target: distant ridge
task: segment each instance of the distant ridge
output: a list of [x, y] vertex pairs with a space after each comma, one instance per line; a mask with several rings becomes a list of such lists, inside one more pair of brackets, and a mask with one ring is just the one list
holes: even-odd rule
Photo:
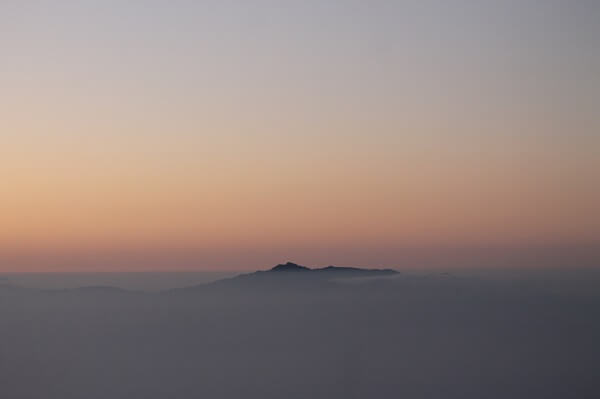
[[299, 272], [308, 271], [312, 270], [307, 267], [296, 264], [291, 262], [288, 262], [284, 264], [280, 264], [272, 268], [270, 271], [275, 272]]
[[321, 268], [314, 268], [314, 269], [291, 262], [286, 262], [288, 263], [276, 265], [267, 272], [301, 272], [324, 273], [335, 273], [365, 275], [369, 274], [372, 275], [378, 275], [394, 274], [399, 273], [392, 269], [368, 269], [352, 267], [347, 267], [329, 266]]
[[213, 289], [256, 290], [264, 291], [293, 290], [319, 289], [337, 286], [336, 280], [368, 277], [383, 277], [395, 275], [399, 272], [392, 269], [370, 269], [362, 268], [329, 266], [321, 268], [311, 268], [291, 262], [275, 265], [271, 269], [242, 274], [234, 277], [218, 280], [211, 283], [173, 290], [170, 292], [193, 291], [201, 291]]

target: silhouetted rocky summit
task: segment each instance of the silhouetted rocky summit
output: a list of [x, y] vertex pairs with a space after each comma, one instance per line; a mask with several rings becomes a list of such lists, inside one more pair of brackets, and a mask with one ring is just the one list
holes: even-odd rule
[[311, 268], [290, 262], [273, 266], [271, 269], [242, 274], [237, 276], [216, 281], [212, 283], [174, 290], [176, 292], [199, 291], [230, 288], [237, 290], [254, 289], [265, 291], [298, 289], [315, 289], [332, 288], [336, 286], [335, 280], [368, 277], [383, 277], [395, 275], [397, 271], [390, 269], [370, 269], [362, 268], [329, 266], [321, 268]]
[[272, 268], [270, 271], [275, 272], [301, 272], [308, 271], [312, 270], [307, 267], [296, 264], [291, 262], [288, 262], [284, 264], [280, 264]]
[[350, 275], [361, 276], [387, 275], [396, 274], [397, 271], [390, 269], [368, 269], [352, 267], [347, 267], [329, 266], [321, 268], [314, 268], [314, 269], [291, 262], [277, 265], [267, 272], [300, 272], [311, 273], [311, 275], [334, 275], [346, 276]]

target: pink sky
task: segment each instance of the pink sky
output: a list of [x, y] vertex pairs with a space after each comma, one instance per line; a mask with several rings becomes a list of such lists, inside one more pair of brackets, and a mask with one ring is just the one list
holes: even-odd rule
[[126, 4], [22, 4], [8, 2], [0, 6], [0, 24], [7, 29], [0, 41], [2, 59], [1, 134], [0, 271], [207, 269], [238, 269], [289, 259], [317, 264], [338, 263], [393, 267], [407, 261], [406, 249], [419, 248], [421, 258], [431, 251], [443, 260], [448, 248], [566, 248], [594, 246], [600, 239], [600, 122], [597, 110], [600, 98], [598, 30], [590, 17], [596, 10], [566, 12], [552, 1], [543, 6], [492, 5], [445, 10], [412, 3], [401, 9], [393, 5], [365, 8], [359, 2], [311, 4], [282, 7], [264, 4], [150, 6], [142, 10]]

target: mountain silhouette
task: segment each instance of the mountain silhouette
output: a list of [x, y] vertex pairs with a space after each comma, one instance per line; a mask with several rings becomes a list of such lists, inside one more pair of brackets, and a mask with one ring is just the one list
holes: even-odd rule
[[395, 275], [399, 272], [392, 269], [368, 269], [364, 268], [329, 266], [321, 268], [311, 268], [291, 262], [283, 263], [279, 264], [268, 270], [258, 271], [216, 281], [211, 283], [173, 290], [178, 292], [187, 291], [210, 291], [214, 289], [220, 289], [274, 291], [299, 289], [307, 290], [337, 287], [336, 280], [369, 277], [382, 277]]
[[[360, 276], [389, 275], [399, 273], [392, 269], [368, 269], [352, 267], [347, 267], [329, 266], [322, 268], [318, 268], [312, 269], [308, 267], [299, 265], [288, 261], [287, 263], [278, 265], [266, 272], [309, 272], [314, 273], [311, 275], [323, 275], [327, 274], [333, 276], [333, 275], [346, 276], [353, 275]], [[261, 273], [260, 271], [255, 273]]]
[[283, 264], [279, 264], [266, 271], [257, 271], [252, 273], [244, 274], [231, 278], [217, 281], [216, 283], [228, 281], [250, 280], [277, 280], [298, 281], [309, 280], [313, 281], [322, 280], [329, 280], [339, 278], [386, 276], [397, 274], [397, 271], [390, 269], [370, 269], [351, 267], [345, 267], [329, 266], [322, 268], [311, 268], [291, 262]]
[[308, 271], [312, 270], [307, 267], [296, 264], [291, 262], [288, 262], [284, 264], [280, 264], [272, 268], [270, 271], [275, 272], [301, 272]]

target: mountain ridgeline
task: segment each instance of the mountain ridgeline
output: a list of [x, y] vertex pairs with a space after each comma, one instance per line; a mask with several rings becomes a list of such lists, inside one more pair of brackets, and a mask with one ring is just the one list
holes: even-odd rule
[[311, 276], [326, 277], [357, 277], [380, 276], [396, 274], [397, 271], [390, 269], [367, 269], [351, 267], [345, 267], [329, 266], [322, 268], [313, 269], [290, 262], [278, 265], [269, 270], [267, 273], [280, 272], [295, 272], [310, 273]]
[[206, 290], [217, 289], [251, 290], [258, 289], [262, 291], [272, 291], [302, 289], [317, 289], [338, 287], [341, 280], [353, 280], [365, 278], [380, 278], [391, 277], [399, 273], [392, 269], [368, 269], [362, 268], [329, 266], [321, 268], [311, 268], [290, 262], [277, 265], [267, 271], [258, 271], [216, 281], [209, 284], [205, 284], [174, 290], [178, 292], [189, 291], [197, 292]]

